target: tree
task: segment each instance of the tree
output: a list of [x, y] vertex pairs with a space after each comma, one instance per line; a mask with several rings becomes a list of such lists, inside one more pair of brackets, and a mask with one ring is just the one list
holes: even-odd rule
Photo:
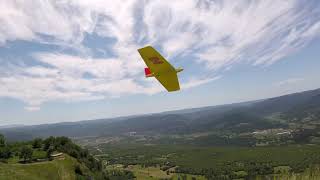
[[182, 175], [182, 180], [187, 180], [187, 176], [186, 175]]
[[11, 149], [7, 146], [5, 147], [0, 147], [0, 159], [9, 159], [12, 155]]
[[47, 159], [48, 157], [50, 161], [51, 160], [53, 159], [51, 156], [54, 151], [54, 148], [51, 146], [50, 146], [47, 151]]
[[43, 142], [44, 146], [43, 148], [46, 152], [50, 147], [50, 146], [54, 146], [55, 142], [55, 138], [51, 136], [50, 137], [44, 140]]
[[78, 163], [75, 167], [75, 173], [81, 175], [83, 175], [83, 173], [81, 169], [79, 164]]
[[37, 138], [33, 140], [32, 145], [33, 148], [41, 148], [42, 146], [42, 139], [41, 138]]
[[7, 159], [11, 157], [12, 153], [11, 154], [11, 150], [6, 144], [6, 142], [4, 137], [1, 133], [0, 136], [0, 159]]
[[27, 146], [24, 146], [23, 148], [22, 146], [19, 157], [23, 159], [25, 163], [27, 161], [28, 161], [32, 158], [33, 150], [33, 149]]
[[4, 136], [1, 134], [0, 135], [0, 147], [2, 147], [6, 146], [6, 144]]

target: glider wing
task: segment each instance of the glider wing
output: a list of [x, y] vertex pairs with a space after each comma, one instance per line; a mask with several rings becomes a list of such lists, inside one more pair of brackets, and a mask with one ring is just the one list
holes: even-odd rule
[[175, 72], [169, 72], [171, 73], [161, 74], [158, 76], [156, 76], [156, 79], [165, 87], [167, 91], [172, 92], [170, 91], [175, 91], [180, 90], [179, 82], [178, 80], [177, 73]]
[[160, 73], [170, 71], [175, 71], [174, 67], [158, 52], [152, 47], [151, 46], [147, 46], [138, 50], [142, 58], [152, 73]]

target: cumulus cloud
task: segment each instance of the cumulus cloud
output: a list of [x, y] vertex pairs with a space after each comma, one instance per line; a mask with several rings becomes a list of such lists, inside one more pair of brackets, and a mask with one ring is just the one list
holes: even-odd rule
[[[238, 63], [246, 63], [250, 65], [271, 65], [286, 56], [298, 51], [320, 34], [320, 3], [316, 1], [301, 1], [297, 0], [279, 1], [267, 0], [263, 1], [231, 0], [218, 1], [200, 0], [154, 0], [150, 1], [130, 0], [117, 1], [93, 0], [22, 1], [1, 0], [0, 5], [0, 46], [5, 46], [10, 42], [21, 40], [40, 44], [53, 44], [62, 48], [72, 48], [78, 53], [68, 54], [64, 52], [32, 52], [31, 56], [36, 63], [28, 63], [20, 64], [6, 63], [4, 68], [0, 68], [0, 96], [12, 97], [26, 102], [28, 110], [37, 110], [42, 103], [49, 101], [68, 101], [93, 100], [139, 93], [148, 94], [154, 94], [163, 91], [162, 87], [152, 79], [145, 80], [142, 73], [144, 65], [139, 56], [136, 49], [149, 44], [156, 46], [174, 64], [193, 68], [196, 74], [183, 74], [182, 83], [182, 88], [189, 88], [211, 82], [219, 77], [216, 72], [224, 69], [228, 69]], [[84, 43], [85, 38], [93, 34], [103, 38], [109, 38], [115, 41], [106, 41], [102, 50], [112, 53], [100, 58], [94, 58], [90, 45]]]

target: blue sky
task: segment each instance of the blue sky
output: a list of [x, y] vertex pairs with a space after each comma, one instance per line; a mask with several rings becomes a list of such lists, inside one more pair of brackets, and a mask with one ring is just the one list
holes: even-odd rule
[[[241, 0], [237, 1], [227, 0], [181, 0], [131, 0], [117, 1], [99, 0], [19, 1], [8, 0], [0, 2], [0, 125], [17, 124], [36, 124], [83, 120], [140, 114], [252, 100], [276, 96], [320, 87], [319, 59], [320, 55], [320, 2], [316, 0], [260, 1]], [[179, 76], [182, 89], [178, 92], [169, 93], [153, 78], [144, 79], [144, 63], [136, 50], [147, 45], [151, 45], [158, 49], [174, 66], [186, 69]]]

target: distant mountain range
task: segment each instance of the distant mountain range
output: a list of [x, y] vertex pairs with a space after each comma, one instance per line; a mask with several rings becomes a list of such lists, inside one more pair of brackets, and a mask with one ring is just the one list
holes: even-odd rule
[[6, 125], [0, 126], [0, 129], [11, 128], [19, 127], [26, 126], [22, 124], [12, 124], [10, 125]]
[[28, 140], [37, 137], [60, 136], [78, 137], [99, 136], [108, 136], [119, 135], [131, 132], [135, 132], [141, 134], [186, 134], [222, 130], [226, 130], [238, 132], [251, 132], [258, 129], [279, 128], [284, 128], [288, 127], [288, 123], [294, 121], [298, 122], [306, 119], [311, 119], [320, 121], [320, 89], [316, 89], [263, 100], [223, 105], [199, 108], [180, 110], [147, 115], [95, 120], [76, 122], [72, 122], [16, 127], [0, 127], [0, 133], [4, 134], [9, 140]]

